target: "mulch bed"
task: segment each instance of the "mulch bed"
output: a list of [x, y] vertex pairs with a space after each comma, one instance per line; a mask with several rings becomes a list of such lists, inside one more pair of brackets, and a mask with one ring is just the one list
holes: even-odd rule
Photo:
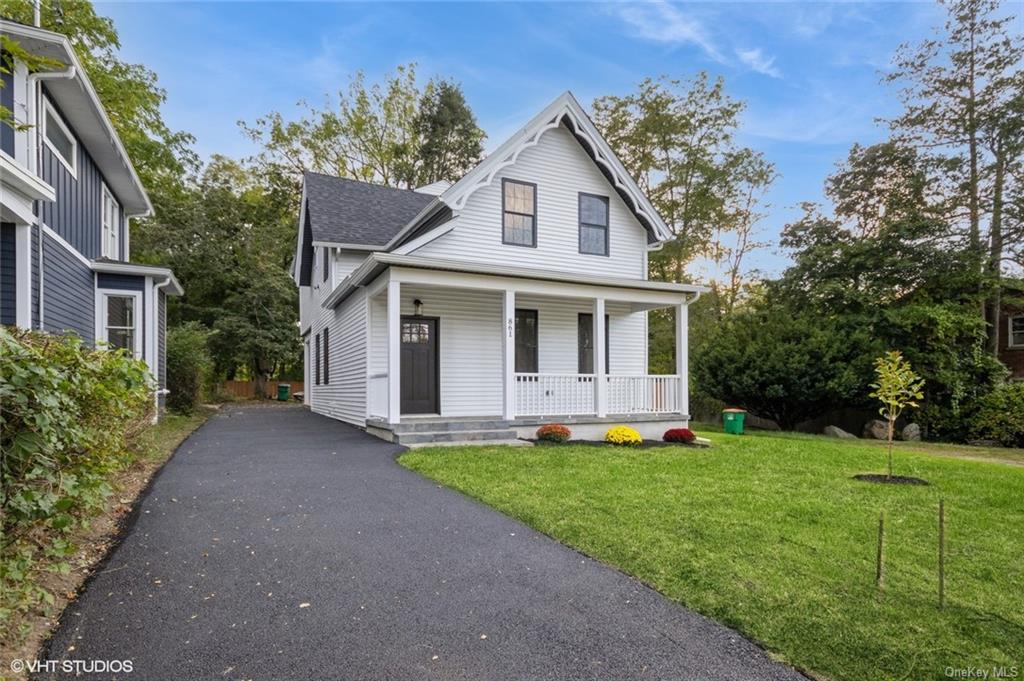
[[927, 481], [919, 478], [894, 475], [890, 477], [883, 474], [859, 474], [852, 477], [860, 481], [884, 484], [911, 485], [926, 486], [931, 484]]
[[[621, 447], [624, 445], [616, 445], [600, 440], [571, 440], [564, 442], [554, 442], [546, 440], [527, 440], [537, 446], [552, 446], [575, 445], [601, 446], [612, 447]], [[684, 447], [703, 448], [706, 446], [695, 443], [682, 443], [666, 442], [658, 440], [644, 440], [642, 444], [630, 447], [636, 449], [642, 449], [666, 447]]]

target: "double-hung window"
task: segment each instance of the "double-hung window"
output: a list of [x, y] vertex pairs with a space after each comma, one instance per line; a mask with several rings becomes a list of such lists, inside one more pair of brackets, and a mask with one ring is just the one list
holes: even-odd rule
[[107, 187], [102, 185], [102, 231], [101, 254], [105, 257], [120, 260], [119, 243], [120, 206]]
[[609, 201], [607, 197], [580, 193], [578, 206], [579, 220], [579, 253], [586, 254], [609, 256]]
[[536, 224], [537, 202], [536, 185], [531, 183], [508, 179], [502, 179], [503, 243], [513, 245], [535, 247], [537, 243]]
[[322, 281], [327, 283], [330, 272], [330, 248], [325, 246], [326, 247], [322, 247], [322, 263], [321, 267], [322, 271]]
[[45, 143], [51, 150], [59, 161], [63, 164], [72, 175], [77, 177], [77, 142], [74, 136], [49, 101], [44, 98], [44, 105], [43, 128], [42, 132]]
[[1012, 348], [1024, 348], [1024, 315], [1009, 317], [1008, 342], [1008, 346]]
[[515, 372], [520, 373], [538, 373], [538, 314], [536, 309], [515, 309]]
[[106, 342], [111, 349], [124, 349], [136, 357], [142, 357], [142, 334], [140, 329], [141, 311], [141, 293], [132, 291], [115, 291], [105, 290], [100, 292], [100, 303], [99, 318], [101, 322], [100, 339]]
[[329, 338], [329, 328], [325, 328], [323, 331], [323, 385], [329, 385], [330, 379], [330, 361]]

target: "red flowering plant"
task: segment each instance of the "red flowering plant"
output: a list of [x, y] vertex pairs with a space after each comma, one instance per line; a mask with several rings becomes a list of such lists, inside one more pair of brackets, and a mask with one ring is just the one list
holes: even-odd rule
[[696, 436], [689, 428], [673, 428], [666, 431], [662, 437], [665, 442], [689, 444], [695, 442]]
[[561, 443], [565, 442], [571, 437], [571, 432], [569, 428], [560, 424], [548, 424], [540, 427], [536, 432], [537, 439], [550, 442]]

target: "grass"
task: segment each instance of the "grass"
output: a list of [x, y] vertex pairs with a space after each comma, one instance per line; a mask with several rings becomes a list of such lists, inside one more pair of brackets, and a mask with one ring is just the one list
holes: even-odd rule
[[[943, 679], [947, 668], [1024, 667], [1024, 467], [956, 458], [955, 451], [916, 444], [899, 448], [895, 473], [929, 479], [929, 487], [877, 485], [851, 480], [852, 474], [885, 471], [885, 450], [876, 444], [788, 434], [729, 435], [708, 432], [713, 448], [660, 448], [644, 450], [586, 446], [531, 448], [476, 447], [420, 449], [402, 455], [401, 464], [482, 501], [567, 544], [639, 578], [676, 601], [732, 627], [761, 643], [776, 657], [817, 676], [838, 679]], [[937, 608], [937, 505], [946, 500], [946, 608]], [[887, 525], [885, 588], [874, 584], [878, 516], [884, 509]]]

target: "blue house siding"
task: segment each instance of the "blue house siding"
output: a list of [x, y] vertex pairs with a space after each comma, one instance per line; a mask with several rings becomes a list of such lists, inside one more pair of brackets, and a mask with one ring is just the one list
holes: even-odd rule
[[135, 291], [143, 293], [141, 297], [142, 308], [139, 319], [137, 321], [142, 342], [143, 358], [149, 360], [146, 356], [146, 323], [148, 312], [148, 304], [145, 294], [145, 277], [136, 275], [97, 273], [96, 289], [108, 289], [128, 291]]
[[[72, 175], [46, 144], [42, 144], [42, 179], [55, 188], [57, 201], [42, 203], [41, 220], [90, 260], [101, 257], [102, 215], [102, 189], [104, 178], [83, 145], [79, 143], [77, 147], [77, 178]], [[118, 222], [120, 250], [119, 259], [124, 259], [124, 218], [121, 210]]]
[[39, 250], [41, 229], [37, 224], [30, 227], [31, 233], [31, 316], [32, 328], [37, 329], [40, 325], [40, 275]]
[[13, 326], [16, 322], [16, 230], [14, 223], [0, 223], [0, 324]]
[[95, 301], [93, 283], [94, 275], [90, 268], [51, 237], [44, 235], [43, 254], [43, 314], [44, 330], [56, 333], [74, 332], [89, 344], [93, 346], [95, 330]]
[[[159, 361], [158, 382], [160, 388], [166, 388], [167, 382], [166, 351], [166, 327], [167, 297], [165, 293], [161, 290], [158, 295], [157, 328], [157, 356]], [[164, 396], [161, 396], [161, 407]]]

